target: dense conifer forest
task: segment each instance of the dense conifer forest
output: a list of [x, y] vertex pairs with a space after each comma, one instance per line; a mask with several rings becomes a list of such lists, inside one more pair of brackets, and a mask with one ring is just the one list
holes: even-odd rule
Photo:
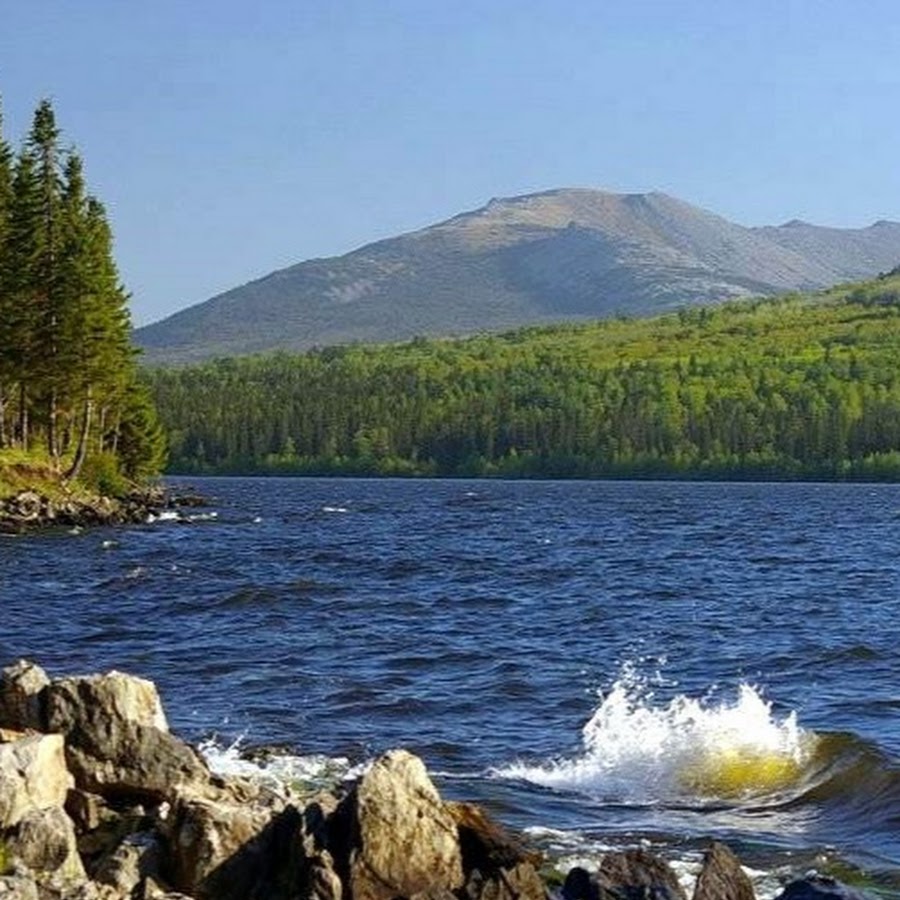
[[177, 369], [153, 369], [144, 373], [170, 439], [172, 472], [225, 473], [575, 477], [900, 478], [900, 275], [892, 273], [871, 282], [819, 294], [688, 309], [665, 317], [531, 328], [503, 335], [456, 340], [418, 339], [400, 345], [331, 347], [306, 353], [228, 359]]
[[164, 456], [163, 437], [145, 384], [138, 377], [135, 353], [131, 346], [128, 296], [120, 282], [113, 257], [112, 235], [102, 203], [88, 191], [80, 155], [65, 146], [50, 101], [39, 103], [29, 132], [17, 154], [3, 135], [0, 117], [0, 463], [14, 463], [39, 458], [66, 480], [83, 479], [106, 491], [121, 488], [159, 472]]

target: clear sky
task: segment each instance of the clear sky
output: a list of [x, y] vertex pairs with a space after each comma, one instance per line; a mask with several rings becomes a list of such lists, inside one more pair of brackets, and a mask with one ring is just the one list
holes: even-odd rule
[[145, 324], [275, 269], [315, 256], [339, 255], [372, 240], [415, 229], [500, 197], [571, 185], [627, 192], [662, 190], [747, 225], [775, 224], [794, 217], [825, 225], [862, 226], [880, 218], [900, 219], [900, 7], [897, 0], [606, 0], [167, 0], [32, 0], [4, 4], [0, 37], [0, 83], [7, 138], [18, 144], [41, 97], [52, 98], [65, 137], [83, 153], [89, 184], [109, 208], [120, 267], [137, 324]]

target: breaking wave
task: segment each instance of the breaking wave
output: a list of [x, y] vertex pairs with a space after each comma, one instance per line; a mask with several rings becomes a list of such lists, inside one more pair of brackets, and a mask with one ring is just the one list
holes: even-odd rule
[[665, 705], [654, 705], [652, 691], [629, 670], [604, 697], [582, 731], [582, 751], [577, 756], [534, 763], [518, 762], [494, 771], [498, 777], [517, 779], [557, 790], [583, 794], [600, 801], [645, 804], [698, 804], [780, 798], [800, 787], [816, 755], [819, 737], [799, 726], [795, 712], [779, 718], [757, 688], [741, 683], [734, 700], [715, 703], [678, 694]]

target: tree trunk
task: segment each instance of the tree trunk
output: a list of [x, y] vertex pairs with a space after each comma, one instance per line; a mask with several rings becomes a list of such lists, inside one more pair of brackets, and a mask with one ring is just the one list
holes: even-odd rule
[[56, 388], [52, 388], [48, 400], [47, 446], [49, 455], [54, 465], [54, 468], [58, 468], [59, 448], [59, 443], [57, 430], [58, 408], [58, 400]]
[[65, 481], [70, 481], [78, 477], [86, 457], [93, 414], [93, 401], [90, 388], [84, 402], [82, 425], [77, 447], [72, 464], [65, 476]]
[[6, 424], [6, 419], [7, 397], [5, 389], [0, 385], [0, 448], [4, 448], [8, 446], [8, 440]]
[[26, 387], [23, 382], [20, 386], [18, 433], [20, 447], [25, 450], [29, 450], [29, 432], [28, 399]]

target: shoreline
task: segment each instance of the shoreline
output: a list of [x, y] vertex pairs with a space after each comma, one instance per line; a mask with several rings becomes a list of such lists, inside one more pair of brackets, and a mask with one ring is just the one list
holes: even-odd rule
[[133, 490], [120, 498], [98, 494], [77, 496], [73, 493], [67, 496], [53, 497], [39, 487], [20, 490], [0, 500], [0, 534], [13, 535], [35, 532], [55, 528], [84, 528], [149, 523], [164, 512], [182, 508], [208, 505], [207, 499], [192, 493], [179, 494], [164, 486], [151, 486]]
[[[696, 881], [687, 888], [664, 859], [642, 847], [605, 853], [595, 868], [579, 861], [564, 873], [474, 803], [442, 800], [421, 759], [400, 748], [383, 753], [353, 780], [324, 789], [298, 783], [264, 784], [244, 776], [215, 774], [197, 750], [171, 733], [154, 683], [122, 672], [50, 678], [37, 664], [21, 659], [0, 672], [0, 894], [28, 900], [399, 900], [675, 900], [755, 900], [753, 885], [732, 850], [711, 838]], [[778, 896], [778, 900], [863, 900], [863, 895], [831, 878], [799, 873]]]

